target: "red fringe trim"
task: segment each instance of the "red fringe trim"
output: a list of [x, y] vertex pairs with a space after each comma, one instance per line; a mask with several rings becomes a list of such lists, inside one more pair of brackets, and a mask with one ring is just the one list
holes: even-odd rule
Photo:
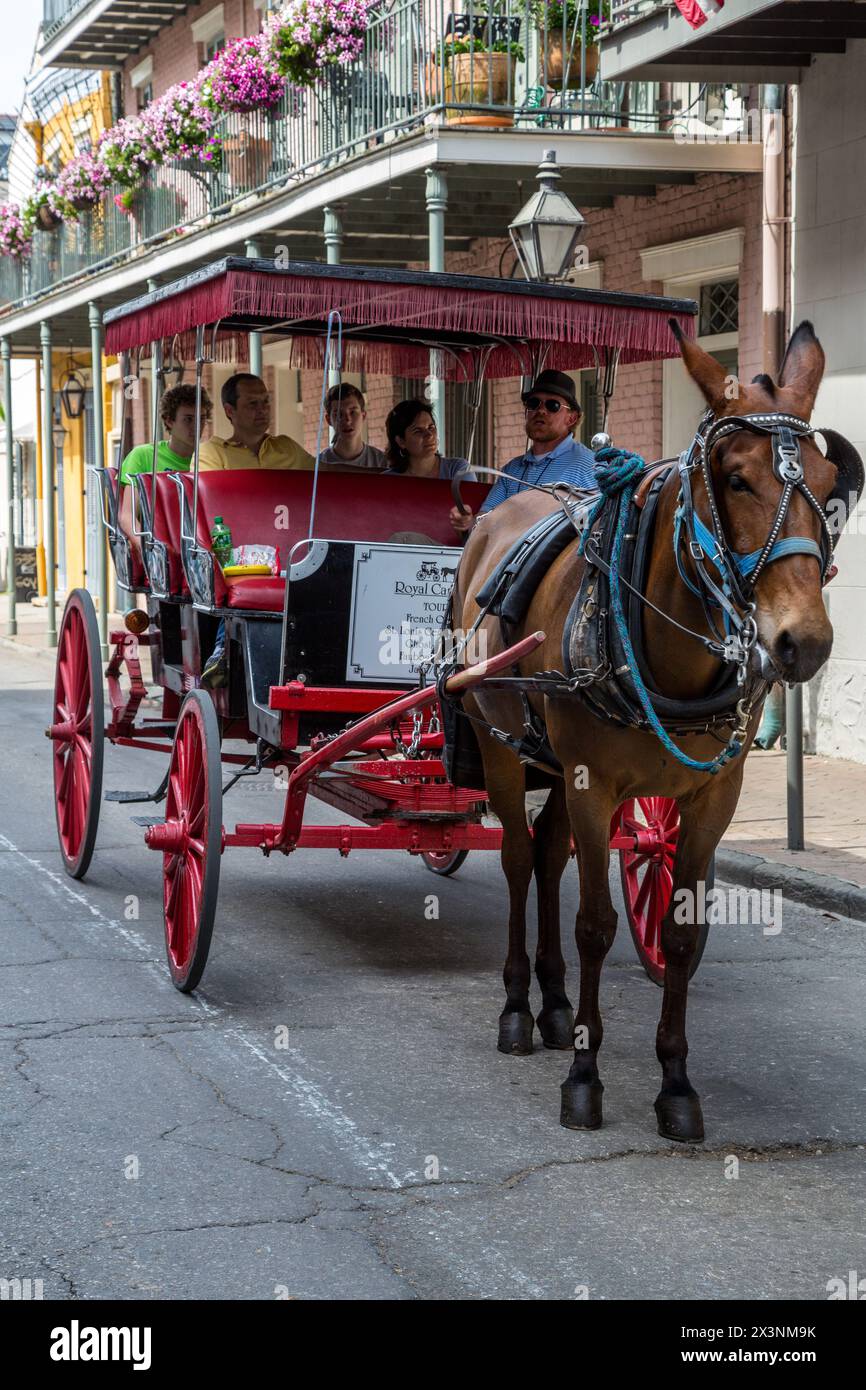
[[[665, 309], [623, 307], [590, 301], [570, 301], [420, 285], [399, 285], [274, 275], [235, 270], [122, 318], [106, 328], [106, 351], [115, 354], [180, 333], [194, 342], [193, 328], [239, 314], [281, 320], [327, 321], [328, 313], [339, 309], [345, 326], [368, 325], [495, 336], [551, 345], [547, 365], [571, 370], [594, 365], [593, 348], [618, 347], [624, 363], [675, 356], [679, 351], [667, 320], [675, 316], [688, 337], [695, 333], [692, 315], [672, 315]], [[359, 366], [373, 374], [427, 375], [429, 350], [409, 344], [365, 344], [345, 343], [344, 364], [349, 371]], [[488, 377], [517, 376], [515, 357], [506, 349], [495, 349], [488, 362]], [[292, 350], [301, 356], [296, 365], [322, 365], [322, 346], [317, 340], [298, 338]], [[463, 374], [455, 362], [445, 360], [446, 375], [459, 379]], [[227, 336], [234, 344], [246, 336], [232, 331]], [[466, 373], [472, 375], [471, 358], [466, 354]]]

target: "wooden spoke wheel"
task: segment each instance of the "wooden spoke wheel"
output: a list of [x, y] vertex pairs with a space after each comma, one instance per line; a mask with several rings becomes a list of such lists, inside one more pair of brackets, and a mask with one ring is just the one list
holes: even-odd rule
[[458, 870], [467, 857], [469, 851], [464, 849], [455, 851], [439, 853], [433, 852], [425, 852], [420, 856], [427, 868], [432, 872], [440, 876], [449, 876]]
[[150, 848], [163, 852], [163, 891], [166, 952], [172, 982], [182, 992], [191, 992], [200, 981], [208, 957], [217, 904], [222, 843], [222, 789], [219, 724], [209, 693], [196, 688], [187, 694], [179, 714], [171, 756], [164, 823], [149, 828], [145, 839]]
[[[649, 977], [658, 985], [664, 984], [665, 962], [661, 942], [661, 925], [670, 901], [673, 882], [673, 868], [680, 822], [676, 800], [660, 797], [642, 797], [623, 803], [619, 811], [619, 829], [622, 834], [634, 837], [634, 848], [619, 848], [621, 883], [631, 933], [639, 959]], [[708, 926], [705, 922], [701, 927], [690, 974], [694, 975], [706, 945]], [[713, 867], [712, 863], [707, 878], [707, 890], [713, 885]]]
[[65, 607], [59, 634], [52, 723], [47, 732], [52, 741], [56, 820], [61, 853], [66, 872], [75, 879], [83, 878], [89, 866], [95, 845], [101, 801], [104, 748], [104, 700], [99, 633], [93, 601], [87, 590], [77, 589], [70, 594]]

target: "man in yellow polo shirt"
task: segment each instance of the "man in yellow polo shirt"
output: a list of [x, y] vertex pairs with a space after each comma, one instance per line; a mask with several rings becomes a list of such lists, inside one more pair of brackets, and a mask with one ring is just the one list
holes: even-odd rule
[[259, 377], [246, 373], [236, 373], [225, 382], [221, 390], [222, 407], [234, 431], [228, 439], [212, 438], [200, 447], [199, 468], [204, 471], [257, 468], [264, 469], [292, 469], [313, 470], [314, 460], [301, 445], [286, 435], [272, 435], [269, 431], [271, 420], [271, 400], [266, 384]]
[[[228, 439], [212, 438], [200, 446], [199, 466], [202, 471], [245, 469], [274, 469], [313, 470], [314, 458], [288, 435], [270, 435], [271, 411], [270, 395], [264, 380], [250, 373], [235, 373], [222, 385], [221, 394], [223, 409], [232, 427], [232, 434]], [[201, 683], [204, 688], [215, 689], [226, 684], [228, 671], [225, 650], [225, 623], [222, 619], [218, 628], [214, 647], [202, 673]]]

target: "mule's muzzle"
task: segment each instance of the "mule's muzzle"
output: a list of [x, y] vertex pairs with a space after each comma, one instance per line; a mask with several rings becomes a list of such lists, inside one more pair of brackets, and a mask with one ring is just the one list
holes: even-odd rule
[[831, 653], [833, 634], [829, 624], [818, 630], [799, 630], [793, 625], [781, 627], [768, 649], [768, 654], [781, 679], [790, 684], [798, 684], [810, 680], [825, 663]]

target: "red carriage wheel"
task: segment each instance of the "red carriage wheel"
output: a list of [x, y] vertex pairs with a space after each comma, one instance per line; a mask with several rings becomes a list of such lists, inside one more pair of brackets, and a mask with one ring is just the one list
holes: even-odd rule
[[[665, 962], [661, 944], [661, 924], [670, 901], [673, 881], [673, 867], [680, 822], [676, 800], [656, 796], [639, 798], [623, 803], [619, 811], [619, 830], [622, 835], [633, 837], [634, 848], [619, 848], [621, 883], [630, 929], [639, 959], [649, 977], [658, 985], [664, 985]], [[701, 927], [690, 974], [694, 974], [704, 951], [709, 927], [704, 923]], [[713, 885], [713, 868], [712, 863], [707, 878], [707, 889]]]
[[101, 801], [104, 746], [104, 701], [99, 633], [93, 601], [87, 590], [77, 589], [70, 594], [64, 610], [59, 636], [52, 723], [47, 735], [52, 739], [56, 820], [61, 853], [66, 872], [75, 879], [83, 878], [89, 866], [95, 845]]
[[196, 689], [187, 694], [178, 717], [170, 763], [165, 822], [147, 829], [147, 845], [163, 852], [164, 919], [167, 957], [172, 981], [181, 992], [192, 992], [202, 976], [210, 947], [217, 902], [222, 841], [222, 797], [219, 723], [209, 693]]
[[440, 876], [450, 876], [461, 866], [467, 857], [469, 850], [462, 850], [438, 853], [434, 852], [425, 852], [420, 855], [427, 868], [432, 872]]

